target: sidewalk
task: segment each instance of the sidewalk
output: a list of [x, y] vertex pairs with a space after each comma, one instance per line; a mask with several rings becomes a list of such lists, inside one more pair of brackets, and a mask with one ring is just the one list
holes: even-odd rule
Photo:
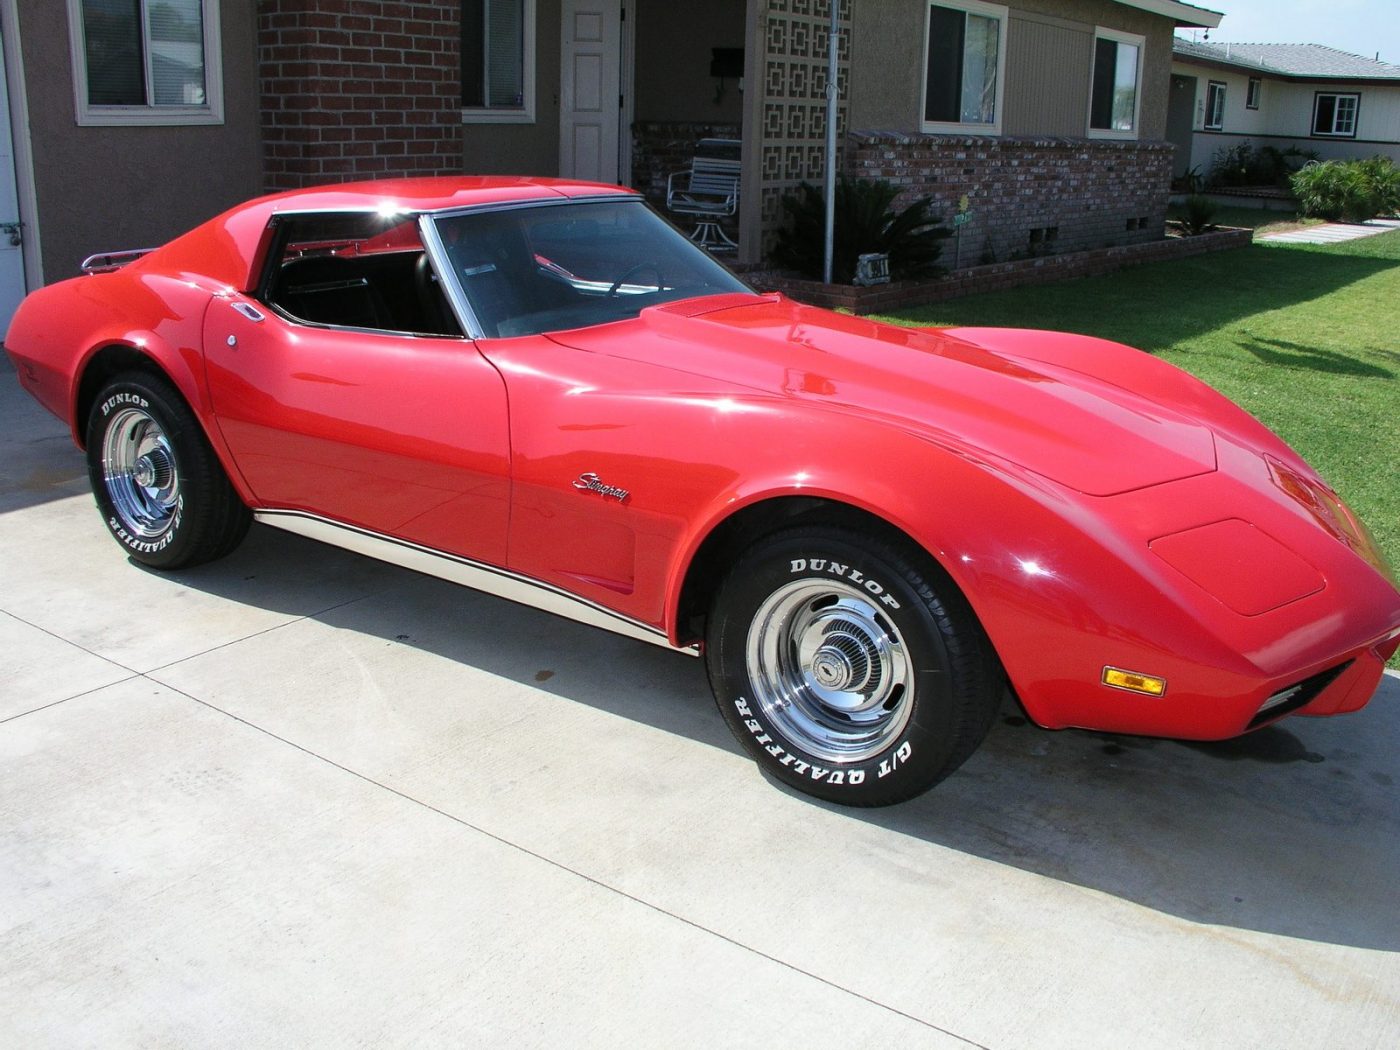
[[1277, 243], [1308, 244], [1334, 244], [1376, 235], [1400, 229], [1400, 219], [1372, 219], [1365, 223], [1329, 223], [1300, 230], [1257, 237], [1256, 241], [1269, 241]]

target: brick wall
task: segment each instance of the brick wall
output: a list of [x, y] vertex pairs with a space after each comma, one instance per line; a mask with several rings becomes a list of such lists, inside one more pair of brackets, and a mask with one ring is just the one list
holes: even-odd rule
[[459, 61], [461, 4], [455, 0], [260, 0], [257, 6], [265, 188], [273, 190], [352, 179], [459, 173], [463, 167]]
[[[970, 266], [1151, 241], [1163, 237], [1174, 149], [1170, 143], [1059, 139], [987, 138], [858, 132], [848, 140], [845, 171], [859, 177], [884, 179], [902, 187], [900, 204], [926, 194], [935, 197], [935, 210], [949, 225], [962, 195], [968, 195], [972, 218], [962, 229], [961, 266]], [[945, 249], [945, 265], [954, 266], [957, 247], [951, 239]]]

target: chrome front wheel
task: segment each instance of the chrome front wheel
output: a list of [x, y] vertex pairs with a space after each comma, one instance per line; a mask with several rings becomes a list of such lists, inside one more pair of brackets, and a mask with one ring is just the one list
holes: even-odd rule
[[963, 594], [933, 560], [908, 542], [818, 524], [790, 529], [756, 542], [732, 565], [713, 599], [707, 623], [705, 653], [712, 687], [722, 715], [742, 745], [768, 774], [798, 790], [827, 800], [855, 806], [888, 805], [916, 796], [956, 770], [986, 735], [1000, 702], [1002, 677], [994, 652]]
[[783, 738], [810, 755], [828, 762], [859, 762], [885, 750], [904, 733], [912, 710], [914, 681], [906, 644], [895, 624], [866, 593], [844, 582], [804, 580], [782, 586], [766, 599], [755, 614], [748, 634], [747, 655], [748, 674], [758, 704]]

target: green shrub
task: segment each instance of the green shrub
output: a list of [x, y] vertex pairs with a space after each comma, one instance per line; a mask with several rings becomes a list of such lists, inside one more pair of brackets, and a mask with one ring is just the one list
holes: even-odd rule
[[1206, 181], [1212, 187], [1262, 186], [1267, 185], [1287, 186], [1291, 175], [1302, 166], [1318, 157], [1317, 152], [1292, 147], [1282, 150], [1269, 145], [1255, 148], [1250, 141], [1246, 140], [1233, 146], [1220, 148], [1213, 156], [1211, 169]]
[[1188, 196], [1181, 205], [1181, 214], [1178, 221], [1185, 233], [1190, 236], [1196, 236], [1215, 228], [1214, 219], [1219, 210], [1218, 203], [1205, 196], [1197, 194]]
[[[856, 272], [858, 256], [865, 253], [889, 253], [892, 279], [909, 279], [936, 276], [944, 271], [938, 264], [943, 240], [950, 235], [931, 214], [932, 197], [923, 197], [897, 212], [892, 205], [900, 190], [888, 182], [841, 177], [836, 190], [832, 280], [836, 283], [850, 284]], [[805, 182], [782, 202], [788, 221], [778, 233], [772, 257], [777, 264], [818, 280], [822, 279], [825, 241], [825, 203], [821, 190]]]
[[1362, 222], [1382, 214], [1391, 214], [1400, 209], [1400, 172], [1390, 158], [1379, 156], [1366, 160], [1315, 162], [1308, 164], [1291, 178], [1292, 190], [1302, 215], [1334, 221]]

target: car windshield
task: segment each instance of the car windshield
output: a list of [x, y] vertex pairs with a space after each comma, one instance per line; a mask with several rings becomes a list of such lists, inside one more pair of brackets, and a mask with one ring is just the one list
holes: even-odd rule
[[635, 197], [614, 200], [584, 201], [463, 213], [435, 218], [451, 272], [485, 336], [512, 337], [590, 326], [637, 316], [644, 307], [685, 298], [751, 290]]

